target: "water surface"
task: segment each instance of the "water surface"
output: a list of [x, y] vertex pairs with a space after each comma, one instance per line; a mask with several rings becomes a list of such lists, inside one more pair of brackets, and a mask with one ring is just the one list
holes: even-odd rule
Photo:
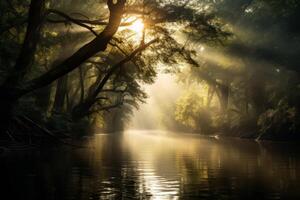
[[207, 138], [195, 135], [166, 133], [157, 131], [131, 131], [123, 134], [111, 135], [100, 134], [85, 142], [91, 148], [81, 149], [58, 148], [54, 150], [44, 151], [37, 151], [0, 157], [1, 194], [4, 199], [55, 200], [119, 199], [256, 199], [300, 199], [300, 149], [296, 145], [285, 143], [259, 143], [251, 141]]

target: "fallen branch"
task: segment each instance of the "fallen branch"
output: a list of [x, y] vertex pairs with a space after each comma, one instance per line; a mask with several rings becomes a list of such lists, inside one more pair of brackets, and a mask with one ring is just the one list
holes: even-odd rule
[[31, 125], [46, 135], [61, 143], [65, 145], [68, 145], [73, 147], [82, 148], [86, 148], [85, 146], [77, 145], [69, 143], [64, 141], [60, 138], [58, 137], [49, 130], [46, 128], [41, 126], [30, 119], [28, 117], [24, 116], [20, 116], [17, 118], [19, 118], [25, 123], [27, 123]]

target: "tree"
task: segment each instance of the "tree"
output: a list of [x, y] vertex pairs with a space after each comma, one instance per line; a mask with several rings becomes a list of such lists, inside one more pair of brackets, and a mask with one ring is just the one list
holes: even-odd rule
[[126, 1], [124, 0], [120, 0], [116, 2], [109, 0], [107, 3], [110, 13], [109, 22], [105, 28], [95, 39], [81, 47], [78, 51], [61, 63], [51, 69], [46, 73], [24, 84], [23, 80], [34, 56], [38, 41], [39, 36], [46, 12], [45, 11], [45, 1], [32, 0], [30, 6], [28, 18], [26, 34], [21, 51], [14, 67], [14, 71], [10, 73], [2, 85], [0, 91], [0, 102], [2, 113], [0, 120], [1, 132], [5, 132], [11, 116], [13, 107], [17, 100], [24, 95], [34, 90], [45, 86], [49, 84], [64, 75], [65, 75], [79, 66], [86, 60], [98, 52], [106, 49], [107, 45], [115, 33], [120, 25]]
[[[182, 30], [187, 30], [184, 37], [198, 34], [202, 41], [219, 41], [229, 35], [216, 20], [214, 15], [198, 11], [194, 4], [185, 3], [176, 1], [130, 1], [120, 0], [116, 1], [108, 0], [107, 5], [109, 13], [105, 12], [104, 4], [99, 4], [105, 14], [99, 16], [98, 12], [83, 10], [96, 5], [94, 1], [87, 1], [79, 12], [75, 12], [81, 4], [74, 0], [68, 2], [52, 0], [46, 5], [45, 1], [31, 0], [28, 14], [26, 5], [24, 5], [21, 17], [14, 14], [5, 22], [11, 21], [11, 17], [16, 22], [0, 28], [3, 40], [9, 39], [22, 47], [17, 57], [13, 56], [7, 64], [16, 62], [10, 69], [5, 69], [5, 74], [1, 74], [3, 82], [0, 87], [0, 107], [3, 112], [1, 116], [1, 127], [5, 133], [9, 120], [14, 116], [13, 109], [19, 100], [32, 96], [32, 92], [43, 87], [50, 87], [46, 96], [50, 98], [55, 97], [53, 110], [66, 114], [72, 110], [75, 118], [78, 112], [81, 118], [91, 113], [122, 105], [120, 102], [115, 103], [112, 99], [120, 99], [128, 104], [134, 105], [144, 99], [145, 96], [136, 80], [151, 83], [156, 74], [155, 65], [162, 63], [171, 67], [181, 62], [191, 62], [189, 56], [193, 53], [185, 47], [184, 43], [178, 40], [177, 36], [173, 33], [174, 23]], [[118, 31], [119, 27], [128, 27], [138, 20], [142, 20], [145, 26], [139, 39], [134, 39], [132, 31], [125, 28]], [[111, 53], [117, 51], [123, 55], [118, 63], [108, 64], [106, 59]], [[128, 86], [127, 90], [113, 87], [116, 83]], [[10, 31], [18, 28], [21, 27], [21, 31], [17, 32], [16, 36], [11, 36]], [[45, 69], [40, 69], [42, 57], [46, 57]], [[151, 44], [151, 52], [143, 53], [141, 52]], [[75, 49], [74, 53], [65, 56], [67, 49]], [[121, 72], [127, 75], [123, 80], [117, 78]], [[54, 32], [54, 28], [62, 29], [67, 33]], [[80, 41], [84, 37], [89, 41], [82, 45]], [[56, 90], [48, 85], [56, 81]], [[101, 96], [106, 89], [114, 92], [104, 92], [105, 97]], [[129, 63], [134, 66], [135, 70], [128, 67]], [[23, 40], [18, 44], [17, 37]], [[88, 32], [89, 35], [80, 33], [83, 31]], [[98, 69], [97, 75], [93, 72]], [[56, 50], [62, 48], [61, 52]], [[95, 78], [88, 78], [95, 75]], [[159, 38], [158, 42], [155, 38]]]

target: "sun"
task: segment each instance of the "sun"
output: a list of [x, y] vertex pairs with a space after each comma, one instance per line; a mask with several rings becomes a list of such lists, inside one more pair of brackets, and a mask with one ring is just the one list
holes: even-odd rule
[[127, 39], [134, 43], [139, 43], [143, 39], [144, 35], [145, 24], [144, 24], [142, 19], [140, 18], [131, 17], [124, 21], [122, 22], [129, 22], [127, 21], [133, 22], [130, 25], [124, 26], [120, 28], [121, 31], [125, 30], [130, 31], [130, 33], [126, 33], [126, 32], [124, 33], [130, 36]]
[[144, 24], [142, 20], [140, 19], [138, 19], [135, 21], [129, 26], [127, 28], [132, 31], [139, 35], [143, 33], [144, 28]]

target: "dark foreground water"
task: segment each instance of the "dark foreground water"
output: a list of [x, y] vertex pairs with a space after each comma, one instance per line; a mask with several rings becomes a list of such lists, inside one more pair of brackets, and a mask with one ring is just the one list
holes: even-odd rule
[[288, 144], [260, 143], [238, 140], [219, 140], [190, 135], [179, 135], [165, 136], [158, 132], [137, 131], [118, 135], [98, 135], [86, 143], [92, 148], [71, 150], [67, 148], [62, 148], [45, 152], [35, 152], [9, 155], [0, 157], [0, 199], [7, 200], [13, 199], [46, 200], [72, 199], [77, 200], [102, 199], [237, 199], [249, 199], [253, 200], [266, 199], [300, 199], [300, 150], [296, 145]]

